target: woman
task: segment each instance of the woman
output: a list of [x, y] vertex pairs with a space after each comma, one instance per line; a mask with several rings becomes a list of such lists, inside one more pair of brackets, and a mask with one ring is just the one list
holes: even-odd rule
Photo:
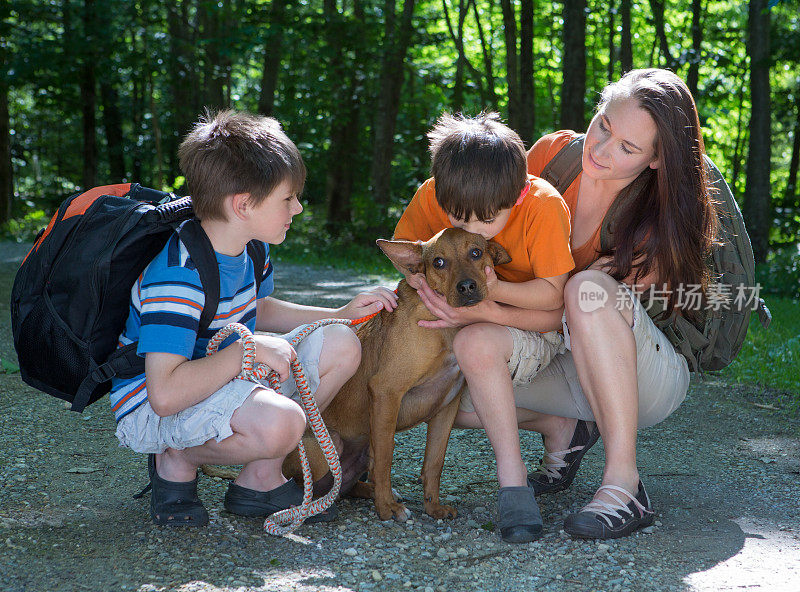
[[[653, 522], [653, 510], [638, 473], [636, 458], [636, 430], [662, 421], [682, 403], [689, 385], [688, 364], [649, 317], [636, 295], [652, 287], [669, 292], [668, 311], [675, 309], [678, 291], [688, 285], [701, 285], [705, 291], [710, 276], [705, 261], [713, 245], [717, 215], [707, 189], [703, 143], [696, 108], [688, 88], [675, 74], [661, 69], [634, 70], [603, 90], [598, 108], [585, 137], [581, 173], [563, 194], [572, 218], [571, 246], [576, 267], [564, 291], [563, 329], [571, 351], [559, 355], [525, 387], [514, 387], [513, 402], [502, 388], [491, 394], [491, 411], [476, 415], [467, 396], [455, 421], [458, 427], [508, 426], [514, 413], [518, 427], [542, 433], [546, 454], [539, 469], [526, 478], [537, 495], [565, 489], [570, 484], [584, 454], [602, 434], [606, 457], [602, 484], [589, 504], [565, 520], [564, 530], [572, 536], [586, 538], [618, 538]], [[482, 349], [479, 338], [482, 322], [461, 328], [453, 347], [473, 348], [458, 358], [473, 360], [461, 368], [466, 377], [481, 371], [488, 356], [503, 354]], [[541, 138], [528, 154], [529, 172], [537, 176], [558, 151], [578, 134], [558, 132]], [[507, 474], [518, 475], [522, 464], [517, 433], [507, 428], [491, 443]], [[425, 287], [420, 296], [440, 319], [429, 326], [463, 326], [458, 312]], [[600, 227], [610, 206], [619, 199], [611, 248], [600, 251]], [[558, 326], [563, 313], [530, 311], [529, 325], [545, 332]], [[678, 309], [678, 313], [694, 320], [699, 311]], [[486, 410], [486, 400], [474, 406]]]

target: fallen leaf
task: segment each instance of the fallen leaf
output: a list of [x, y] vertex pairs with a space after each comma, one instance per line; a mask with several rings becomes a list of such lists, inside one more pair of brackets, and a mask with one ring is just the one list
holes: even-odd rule
[[779, 410], [779, 408], [774, 406], [770, 404], [762, 404], [753, 402], [752, 405], [758, 408], [770, 410]]

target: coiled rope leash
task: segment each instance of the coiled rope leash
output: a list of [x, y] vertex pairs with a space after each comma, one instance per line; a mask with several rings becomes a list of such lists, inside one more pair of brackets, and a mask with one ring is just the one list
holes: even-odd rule
[[[339, 458], [304, 375], [302, 366], [296, 358], [291, 363], [291, 369], [299, 391], [302, 404], [308, 417], [309, 423], [329, 466], [334, 479], [333, 487], [325, 496], [313, 502], [313, 478], [305, 449], [301, 440], [298, 444], [304, 480], [304, 496], [302, 505], [274, 513], [265, 520], [264, 529], [268, 534], [280, 536], [292, 532], [309, 516], [319, 514], [331, 506], [338, 494], [341, 486], [342, 476]], [[280, 394], [280, 381], [277, 373], [266, 365], [255, 363], [256, 346], [252, 334], [247, 327], [239, 323], [231, 323], [218, 331], [210, 340], [207, 347], [207, 355], [213, 355], [226, 338], [236, 332], [241, 338], [244, 351], [242, 363], [242, 372], [236, 377], [256, 382], [268, 381], [271, 388]], [[290, 344], [294, 347], [317, 328], [332, 324], [355, 325], [367, 319], [363, 318], [354, 320], [340, 319], [323, 319], [307, 325], [291, 339]]]

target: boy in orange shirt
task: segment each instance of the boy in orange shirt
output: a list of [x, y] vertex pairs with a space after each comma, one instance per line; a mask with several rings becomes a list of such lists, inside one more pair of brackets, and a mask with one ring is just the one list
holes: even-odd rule
[[[521, 457], [514, 397], [494, 397], [500, 389], [512, 390], [514, 384], [528, 383], [555, 355], [564, 351], [563, 337], [555, 330], [560, 324], [564, 286], [574, 265], [570, 249], [570, 214], [563, 199], [549, 183], [527, 174], [525, 147], [517, 134], [501, 122], [496, 114], [489, 113], [473, 118], [443, 114], [429, 134], [433, 177], [421, 185], [396, 226], [395, 239], [427, 240], [444, 228], [458, 227], [492, 240], [504, 247], [511, 257], [511, 262], [486, 269], [489, 299], [472, 307], [454, 309], [428, 287], [421, 273], [408, 279], [426, 305], [440, 320], [420, 323], [432, 328], [461, 327], [453, 343], [453, 351], [470, 389], [463, 397], [456, 423], [457, 427], [484, 427], [496, 456], [499, 485], [498, 522], [504, 542], [528, 542], [542, 535], [542, 520]], [[511, 405], [498, 405], [498, 401], [509, 401]]]

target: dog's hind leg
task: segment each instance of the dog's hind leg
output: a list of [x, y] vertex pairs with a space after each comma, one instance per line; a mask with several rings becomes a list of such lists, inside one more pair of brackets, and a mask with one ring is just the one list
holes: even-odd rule
[[[445, 518], [454, 518], [457, 514], [457, 510], [451, 506], [441, 504], [439, 499], [440, 483], [448, 441], [459, 406], [461, 398], [460, 393], [428, 421], [425, 453], [421, 477], [423, 486], [424, 498], [424, 507], [427, 514], [436, 519]], [[467, 386], [461, 386], [463, 390]]]

